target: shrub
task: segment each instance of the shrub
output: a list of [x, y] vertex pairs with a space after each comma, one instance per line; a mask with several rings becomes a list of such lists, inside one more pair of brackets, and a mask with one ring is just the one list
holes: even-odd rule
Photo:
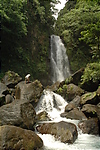
[[81, 84], [84, 84], [86, 82], [92, 81], [93, 83], [98, 82], [100, 81], [100, 62], [98, 63], [91, 63], [87, 64], [87, 65], [81, 78], [81, 82], [82, 80]]

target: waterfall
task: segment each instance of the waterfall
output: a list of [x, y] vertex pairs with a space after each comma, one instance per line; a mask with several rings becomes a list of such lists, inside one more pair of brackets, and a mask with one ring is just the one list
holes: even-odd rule
[[69, 62], [68, 57], [66, 53], [66, 49], [63, 43], [62, 42], [62, 41], [59, 36], [53, 35], [51, 35], [51, 51], [50, 55], [51, 65], [51, 79], [53, 83], [57, 82], [58, 81], [60, 82], [64, 80], [68, 77], [70, 76]]
[[56, 118], [56, 119], [60, 117], [61, 112], [64, 112], [65, 107], [68, 103], [63, 99], [64, 98], [59, 95], [49, 90], [44, 90], [39, 102], [36, 108], [35, 109], [37, 113], [41, 112], [42, 111], [46, 111], [49, 115], [50, 119], [53, 120]]

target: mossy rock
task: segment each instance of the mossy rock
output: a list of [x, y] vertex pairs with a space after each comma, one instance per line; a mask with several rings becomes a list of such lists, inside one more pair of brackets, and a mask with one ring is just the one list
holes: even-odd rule
[[89, 93], [85, 93], [85, 94], [81, 96], [81, 99], [80, 103], [81, 105], [88, 104], [98, 104], [97, 96], [96, 92], [87, 92]]
[[3, 77], [1, 81], [3, 82], [1, 83], [3, 83], [10, 88], [14, 88], [16, 84], [18, 84], [22, 79], [22, 77], [21, 77], [16, 73], [12, 71], [7, 71], [9, 72], [6, 72], [4, 77]]

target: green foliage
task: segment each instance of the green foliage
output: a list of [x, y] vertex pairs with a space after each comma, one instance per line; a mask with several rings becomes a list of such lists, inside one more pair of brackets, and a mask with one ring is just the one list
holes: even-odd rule
[[[82, 0], [82, 1], [75, 2], [77, 1], [68, 1], [65, 6], [65, 7], [59, 14], [59, 16], [55, 27], [56, 31], [56, 35], [57, 33], [62, 39], [66, 47], [67, 53], [69, 57], [70, 64], [72, 72], [74, 72], [82, 67], [86, 67], [84, 66], [89, 62], [93, 61], [92, 58], [93, 54], [90, 52], [96, 52], [93, 50], [91, 50], [91, 48], [93, 49], [96, 47], [98, 49], [100, 41], [99, 36], [100, 36], [99, 32], [100, 28], [99, 26], [100, 18], [100, 6], [96, 3], [98, 2], [90, 1], [86, 1]], [[88, 26], [89, 35], [92, 34], [92, 44], [89, 40], [90, 40], [90, 38], [89, 36], [88, 41], [83, 35], [82, 37], [83, 32], [86, 37], [85, 31], [87, 31], [87, 28]], [[93, 37], [95, 37], [95, 40], [93, 40]], [[84, 40], [80, 38], [85, 38]], [[90, 27], [91, 30], [89, 30]], [[94, 44], [95, 42], [95, 46]]]
[[59, 2], [57, 1], [59, 0], [48, 0], [50, 1], [44, 0], [45, 1], [37, 0], [2, 0], [0, 6], [1, 17], [2, 25], [2, 46], [0, 58], [1, 62], [1, 71], [2, 73], [9, 70], [13, 70], [13, 71], [17, 72], [24, 78], [25, 75], [29, 72], [30, 72], [32, 80], [37, 78], [39, 79], [45, 76], [47, 76], [49, 68], [48, 67], [48, 60], [49, 42], [49, 38], [53, 31], [53, 27], [55, 19], [52, 15], [55, 13], [54, 4]]
[[85, 84], [83, 83], [91, 81], [94, 82], [100, 81], [100, 62], [98, 63], [89, 63], [86, 67], [84, 73], [81, 78], [81, 82], [82, 80], [81, 84]]
[[100, 17], [99, 17], [98, 21], [99, 19], [99, 21], [94, 24], [93, 23], [89, 24], [85, 27], [85, 30], [81, 32], [81, 38], [78, 39], [85, 41], [88, 45], [89, 43], [89, 45], [91, 49], [91, 53], [93, 53], [93, 59], [95, 57], [96, 58], [100, 58]]

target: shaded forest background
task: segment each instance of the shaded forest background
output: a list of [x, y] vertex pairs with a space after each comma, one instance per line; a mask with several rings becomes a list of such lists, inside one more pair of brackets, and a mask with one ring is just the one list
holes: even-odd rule
[[[94, 81], [100, 79], [100, 0], [69, 0], [64, 7], [60, 12], [57, 21], [53, 16], [56, 11], [53, 5], [58, 3], [58, 0], [43, 0], [45, 1], [37, 0], [3, 0], [0, 5], [1, 17], [1, 42], [1, 51], [0, 56], [1, 64], [1, 68], [0, 79], [6, 71], [11, 70], [15, 71], [23, 77], [28, 73], [30, 73], [32, 79], [38, 79], [44, 83], [50, 80], [50, 61], [49, 57], [50, 47], [50, 36], [53, 34], [59, 35], [62, 39], [65, 45], [67, 54], [69, 58], [71, 70], [72, 73], [76, 71], [82, 67], [86, 67], [86, 65], [89, 64], [87, 67], [90, 71], [89, 74], [92, 73], [91, 77]], [[90, 78], [85, 75], [83, 81], [88, 78]]]

